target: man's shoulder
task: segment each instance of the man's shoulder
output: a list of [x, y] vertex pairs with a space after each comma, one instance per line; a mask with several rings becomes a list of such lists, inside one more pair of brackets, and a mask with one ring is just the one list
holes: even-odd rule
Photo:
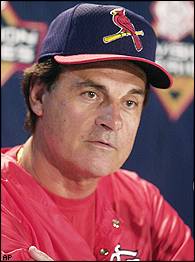
[[151, 223], [152, 210], [156, 207], [153, 205], [159, 201], [155, 201], [160, 198], [160, 193], [157, 187], [148, 181], [142, 178], [135, 172], [130, 171], [122, 169], [120, 169], [104, 179], [105, 183], [102, 184], [101, 195], [105, 198], [105, 194], [107, 195], [107, 199], [111, 202], [124, 220], [128, 223], [128, 218], [131, 217], [135, 221], [137, 221], [136, 224], [140, 224], [144, 221]]
[[123, 169], [121, 169], [111, 175], [110, 178], [112, 182], [113, 188], [115, 192], [120, 192], [120, 195], [124, 195], [126, 197], [134, 195], [135, 196], [141, 199], [150, 200], [147, 198], [151, 198], [155, 195], [160, 193], [158, 188], [152, 183], [139, 176], [136, 172]]
[[5, 147], [1, 148], [1, 155], [12, 155], [18, 151], [18, 149], [23, 145], [17, 145], [15, 146], [9, 147]]
[[9, 147], [5, 147], [1, 148], [1, 160], [4, 159], [2, 160], [9, 159], [15, 159], [17, 151], [18, 151], [21, 146], [22, 145], [15, 145], [17, 146]]
[[111, 179], [117, 183], [121, 183], [125, 186], [136, 186], [137, 189], [137, 186], [141, 187], [143, 189], [149, 187], [155, 187], [151, 182], [143, 178], [137, 173], [135, 171], [131, 171], [124, 169], [120, 169], [111, 175]]
[[1, 176], [3, 176], [3, 174], [8, 173], [10, 171], [11, 167], [13, 168], [14, 164], [15, 166], [16, 160], [16, 154], [18, 150], [21, 146], [22, 145], [16, 145], [18, 146], [11, 147], [1, 148]]

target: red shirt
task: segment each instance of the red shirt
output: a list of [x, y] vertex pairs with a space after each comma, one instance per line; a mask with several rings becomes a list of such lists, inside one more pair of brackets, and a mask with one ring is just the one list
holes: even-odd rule
[[55, 203], [62, 214], [70, 223], [74, 228], [83, 238], [87, 243], [89, 246], [92, 251], [94, 247], [95, 237], [95, 192], [91, 195], [83, 199], [66, 199], [57, 195], [54, 194], [45, 189], [46, 192], [51, 198]]
[[[108, 176], [101, 178], [95, 193], [85, 199], [78, 201], [63, 199], [53, 195], [38, 184], [35, 179], [16, 163], [15, 157], [18, 147], [6, 152], [2, 157], [2, 250], [7, 254], [12, 254], [11, 260], [32, 260], [28, 253], [29, 246], [34, 245], [39, 249], [47, 254], [55, 260], [78, 260], [82, 261], [105, 260], [129, 261], [148, 260], [158, 260], [165, 261], [182, 260], [194, 260], [194, 248], [193, 241], [189, 227], [185, 225], [174, 209], [163, 198], [156, 187], [150, 183], [142, 179], [134, 173], [124, 170], [120, 170]], [[71, 204], [74, 205], [71, 209]]]

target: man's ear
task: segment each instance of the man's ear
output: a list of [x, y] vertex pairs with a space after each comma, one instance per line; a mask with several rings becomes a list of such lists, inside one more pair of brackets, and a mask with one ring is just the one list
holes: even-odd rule
[[46, 92], [47, 92], [45, 84], [38, 82], [37, 82], [32, 85], [30, 89], [29, 100], [30, 105], [33, 112], [38, 116], [42, 116], [43, 114], [43, 99]]

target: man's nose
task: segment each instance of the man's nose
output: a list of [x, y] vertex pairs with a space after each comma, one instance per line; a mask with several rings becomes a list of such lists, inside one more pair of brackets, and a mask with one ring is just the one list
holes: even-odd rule
[[99, 116], [96, 119], [96, 125], [104, 127], [105, 129], [109, 129], [114, 131], [118, 131], [122, 128], [123, 124], [123, 123], [120, 112], [120, 106], [112, 103], [112, 104], [107, 105], [102, 108], [101, 109]]

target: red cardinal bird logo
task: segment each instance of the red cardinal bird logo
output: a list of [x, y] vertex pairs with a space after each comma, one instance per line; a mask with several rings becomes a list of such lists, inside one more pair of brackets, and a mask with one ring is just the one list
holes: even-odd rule
[[132, 40], [137, 51], [140, 52], [143, 48], [141, 41], [139, 37], [139, 36], [143, 36], [144, 34], [143, 30], [139, 31], [136, 31], [134, 26], [131, 22], [126, 16], [125, 13], [125, 9], [121, 8], [116, 8], [118, 9], [113, 9], [110, 13], [112, 16], [113, 23], [120, 28], [120, 31], [115, 34], [107, 36], [104, 37], [103, 40], [104, 43], [109, 43], [118, 39], [122, 38], [126, 36], [131, 36]]

